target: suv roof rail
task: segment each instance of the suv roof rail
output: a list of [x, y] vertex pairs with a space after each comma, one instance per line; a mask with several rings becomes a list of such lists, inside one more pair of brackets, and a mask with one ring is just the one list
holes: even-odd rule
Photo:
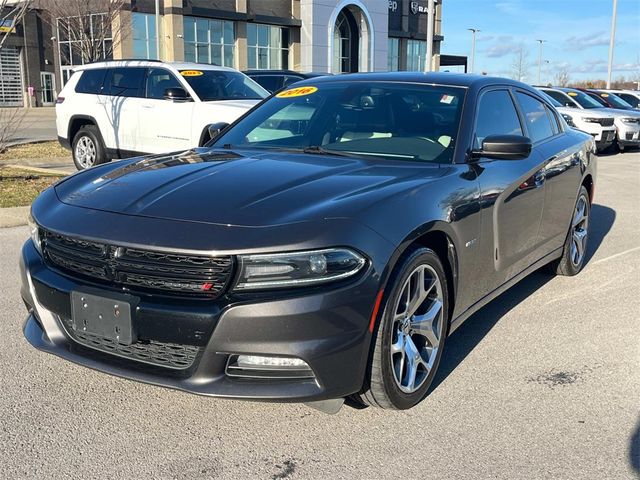
[[155, 59], [133, 58], [125, 58], [121, 59], [118, 59], [98, 60], [91, 62], [86, 63], [83, 65], [90, 65], [98, 63], [118, 62], [133, 61], [149, 62], [158, 63], [165, 63], [164, 61]]

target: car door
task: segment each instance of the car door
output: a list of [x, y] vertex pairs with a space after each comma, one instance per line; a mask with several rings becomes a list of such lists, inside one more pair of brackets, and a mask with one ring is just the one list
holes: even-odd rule
[[[544, 183], [543, 160], [535, 146], [527, 158], [519, 160], [498, 160], [480, 156], [476, 163], [481, 191], [482, 216], [481, 239], [483, 252], [480, 269], [486, 280], [483, 290], [488, 293], [519, 273], [532, 263], [539, 245], [539, 234], [544, 204]], [[511, 90], [507, 87], [489, 89], [481, 92], [477, 104], [473, 149], [480, 149], [484, 138], [490, 135], [528, 135], [523, 120], [518, 111]]]
[[515, 96], [525, 121], [527, 132], [543, 159], [543, 171], [545, 182], [545, 195], [544, 210], [540, 229], [541, 257], [562, 246], [565, 240], [582, 175], [580, 168], [582, 153], [582, 141], [575, 140], [575, 136], [565, 134], [555, 113], [540, 99], [525, 91], [516, 91]]
[[110, 131], [105, 134], [114, 141], [114, 147], [122, 156], [126, 156], [127, 152], [136, 152], [139, 132], [138, 111], [140, 105], [145, 69], [137, 67], [122, 67], [108, 69], [102, 95], [98, 96], [101, 107], [107, 120], [106, 125], [100, 125], [102, 131], [103, 127]]
[[144, 88], [144, 96], [138, 114], [141, 134], [140, 138], [139, 151], [146, 153], [163, 153], [186, 149], [194, 147], [192, 127], [193, 119], [194, 101], [180, 101], [166, 100], [164, 96], [167, 89], [172, 88], [181, 88], [188, 91], [172, 72], [164, 68], [148, 68]]

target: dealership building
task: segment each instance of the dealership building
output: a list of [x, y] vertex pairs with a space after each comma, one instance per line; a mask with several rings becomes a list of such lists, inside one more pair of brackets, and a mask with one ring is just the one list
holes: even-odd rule
[[[427, 0], [160, 0], [159, 19], [160, 35], [157, 43], [155, 0], [127, 0], [117, 14], [109, 19], [113, 25], [110, 35], [94, 39], [104, 44], [101, 50], [106, 58], [123, 59], [154, 59], [208, 63], [241, 69], [282, 69], [337, 73], [400, 70], [424, 70], [426, 57], [427, 19]], [[32, 11], [0, 51], [0, 106], [33, 105], [50, 105], [61, 87], [78, 65], [87, 62], [73, 48], [78, 36], [67, 32], [63, 18], [45, 22], [40, 18], [48, 12]], [[435, 2], [432, 69], [439, 69], [440, 62], [442, 0]], [[107, 15], [97, 12], [92, 14], [91, 25], [106, 21]]]

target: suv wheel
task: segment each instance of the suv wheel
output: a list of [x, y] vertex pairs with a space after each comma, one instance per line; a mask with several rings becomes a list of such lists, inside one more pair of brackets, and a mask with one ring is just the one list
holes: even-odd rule
[[424, 399], [432, 382], [439, 364], [448, 330], [448, 295], [446, 277], [438, 256], [431, 249], [419, 248], [410, 253], [398, 267], [389, 284], [390, 288], [376, 335], [366, 390], [355, 397], [362, 403], [388, 409], [409, 409]]
[[78, 170], [83, 170], [107, 162], [105, 148], [98, 128], [94, 125], [85, 125], [77, 132], [73, 140], [72, 149], [74, 162]]

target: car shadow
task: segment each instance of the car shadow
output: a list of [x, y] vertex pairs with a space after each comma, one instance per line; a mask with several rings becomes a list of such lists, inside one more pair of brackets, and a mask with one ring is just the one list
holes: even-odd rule
[[596, 252], [602, 243], [602, 242], [613, 226], [616, 219], [616, 211], [610, 208], [596, 203], [592, 205], [591, 214], [591, 219], [589, 229], [589, 237], [586, 258], [586, 262], [588, 263]]
[[639, 420], [632, 435], [630, 440], [629, 453], [629, 460], [631, 467], [635, 473], [640, 474], [640, 420]]
[[[467, 319], [449, 338], [437, 373], [430, 388], [431, 391], [438, 387], [447, 377], [483, 339], [500, 319], [511, 310], [555, 277], [542, 269], [530, 275], [505, 292]], [[613, 209], [599, 204], [592, 205], [588, 247], [586, 262], [590, 260], [597, 251], [615, 222], [616, 214]]]

